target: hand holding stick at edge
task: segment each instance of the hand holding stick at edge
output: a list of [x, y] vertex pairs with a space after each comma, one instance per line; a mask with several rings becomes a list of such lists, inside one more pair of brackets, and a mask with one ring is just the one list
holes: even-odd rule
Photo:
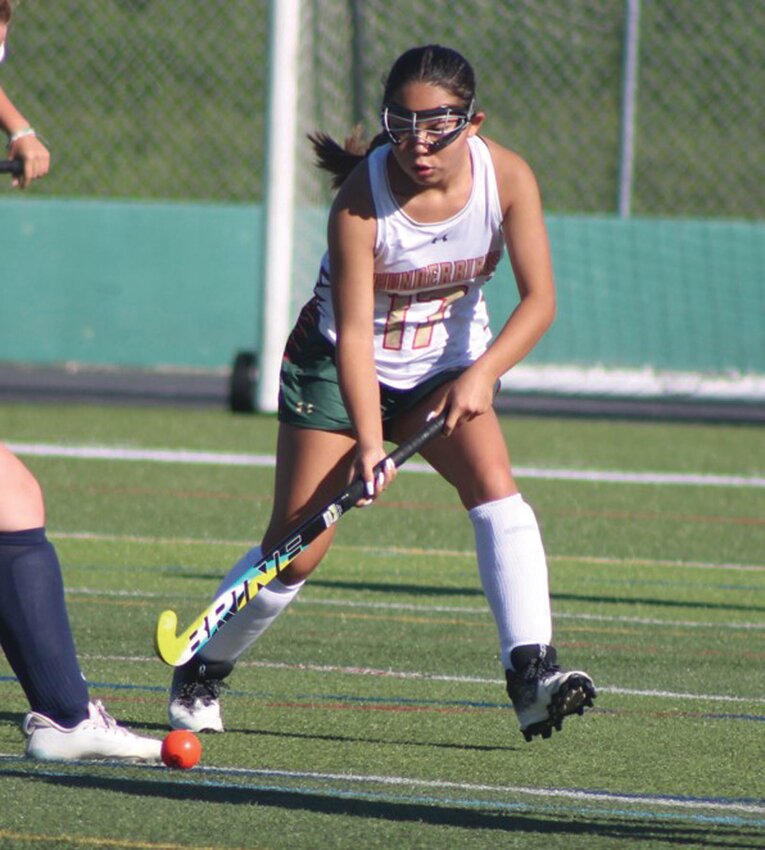
[[[162, 662], [175, 667], [184, 664], [201, 651], [215, 633], [240, 611], [274, 578], [323, 531], [338, 521], [342, 515], [362, 501], [366, 491], [365, 481], [358, 477], [331, 501], [267, 552], [263, 552], [257, 547], [258, 556], [239, 577], [236, 583], [225, 590], [202, 611], [186, 630], [177, 635], [178, 617], [172, 609], [164, 610], [159, 616], [155, 632], [155, 649]], [[375, 474], [383, 472], [387, 463], [391, 463], [397, 468], [443, 430], [446, 414], [431, 416], [421, 429], [400, 445], [375, 468]]]

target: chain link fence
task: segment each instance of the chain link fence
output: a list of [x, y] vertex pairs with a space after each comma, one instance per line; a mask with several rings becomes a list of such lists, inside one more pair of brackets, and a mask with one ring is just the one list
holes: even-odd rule
[[[60, 196], [252, 202], [261, 201], [269, 48], [269, 3], [264, 0], [228, 0], [219, 4], [196, 0], [22, 0], [18, 3], [1, 84], [51, 144], [55, 168], [41, 193]], [[342, 138], [358, 120], [375, 133], [382, 75], [401, 51], [414, 44], [437, 41], [461, 50], [477, 68], [480, 106], [489, 114], [485, 132], [530, 160], [541, 182], [548, 212], [611, 213], [617, 211], [624, 107], [623, 84], [628, 0], [475, 0], [440, 6], [404, 0], [302, 0], [300, 193], [305, 202], [326, 203], [327, 182], [313, 172], [305, 131], [321, 128]], [[765, 29], [765, 1], [751, 0], [643, 0], [638, 5], [632, 215], [762, 219], [765, 215], [765, 112], [760, 104], [765, 86], [762, 40]]]
[[50, 145], [54, 168], [34, 193], [73, 197], [240, 201], [255, 201], [261, 197], [262, 147], [268, 47], [268, 4], [262, 0], [229, 0], [213, 3], [194, 0], [68, 0], [18, 0], [8, 43], [8, 55], [0, 73], [0, 83]]

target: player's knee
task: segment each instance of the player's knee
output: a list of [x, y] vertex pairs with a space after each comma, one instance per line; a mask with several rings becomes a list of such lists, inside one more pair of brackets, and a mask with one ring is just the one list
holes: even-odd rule
[[283, 570], [279, 574], [279, 578], [282, 583], [289, 586], [305, 581], [318, 565], [319, 561], [315, 559], [296, 560], [292, 562]]
[[482, 475], [466, 483], [460, 490], [460, 497], [463, 504], [468, 510], [479, 505], [501, 500], [518, 492], [518, 488], [509, 468], [497, 468], [488, 470]]
[[32, 473], [25, 469], [25, 474], [21, 476], [18, 489], [18, 495], [19, 501], [24, 501], [29, 510], [38, 511], [42, 517], [44, 509], [44, 500], [42, 488], [38, 481]]
[[6, 452], [3, 456], [0, 463], [0, 530], [12, 531], [44, 526], [45, 522], [44, 497], [41, 486], [35, 477], [18, 459]]

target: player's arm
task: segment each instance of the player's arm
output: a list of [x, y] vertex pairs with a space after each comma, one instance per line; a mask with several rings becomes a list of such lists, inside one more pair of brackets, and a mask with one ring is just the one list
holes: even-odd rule
[[23, 189], [33, 180], [42, 177], [48, 172], [50, 165], [50, 155], [46, 146], [39, 140], [26, 119], [14, 105], [3, 89], [0, 86], [0, 126], [7, 134], [9, 141], [7, 155], [9, 159], [20, 159], [24, 165], [24, 174], [14, 178], [13, 184]]
[[372, 482], [372, 467], [384, 457], [379, 390], [374, 360], [373, 327], [374, 300], [373, 283], [376, 224], [366, 166], [362, 165], [351, 174], [340, 189], [330, 214], [328, 237], [333, 300], [337, 333], [337, 362], [341, 392], [358, 444], [353, 474], [361, 474], [365, 481]]
[[447, 435], [463, 421], [482, 414], [492, 405], [497, 380], [525, 357], [536, 344], [553, 321], [555, 313], [555, 292], [549, 246], [538, 185], [530, 168], [520, 156], [487, 140], [494, 164], [503, 216], [503, 232], [520, 296], [520, 302], [487, 350], [452, 386], [444, 402], [449, 411], [444, 431]]
[[556, 298], [550, 249], [539, 188], [530, 166], [518, 155], [493, 143], [489, 143], [494, 162], [503, 214], [503, 231], [520, 298], [519, 303], [479, 363], [489, 374], [494, 381], [519, 362], [532, 350], [555, 319]]

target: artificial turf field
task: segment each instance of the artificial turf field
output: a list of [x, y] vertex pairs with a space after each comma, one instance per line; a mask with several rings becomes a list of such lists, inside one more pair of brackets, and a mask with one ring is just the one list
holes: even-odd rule
[[[548, 553], [556, 642], [563, 666], [586, 669], [600, 690], [593, 710], [567, 721], [549, 740], [523, 741], [505, 694], [493, 627], [477, 581], [470, 523], [447, 485], [413, 461], [374, 508], [352, 511], [338, 526], [337, 543], [295, 604], [237, 668], [223, 702], [227, 734], [203, 737], [203, 762], [191, 771], [97, 763], [45, 764], [25, 761], [20, 724], [26, 704], [3, 656], [0, 667], [0, 848], [237, 848], [634, 848], [765, 847], [765, 428], [508, 416], [502, 419], [523, 493], [538, 513]], [[0, 438], [17, 447], [46, 490], [49, 535], [61, 557], [73, 630], [92, 693], [121, 721], [157, 738], [164, 734], [168, 669], [152, 655], [153, 627], [161, 609], [174, 607], [184, 628], [206, 603], [222, 574], [259, 536], [269, 514], [275, 423], [270, 416], [238, 416], [215, 410], [6, 404], [0, 410]]]

